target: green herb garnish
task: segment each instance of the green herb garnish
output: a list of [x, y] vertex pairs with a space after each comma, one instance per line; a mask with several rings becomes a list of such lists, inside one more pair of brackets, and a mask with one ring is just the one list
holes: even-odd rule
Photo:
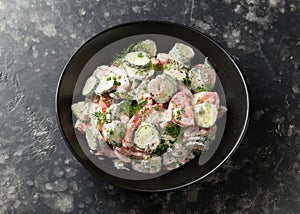
[[197, 93], [207, 91], [206, 89], [201, 87], [197, 87], [196, 92], [199, 92]]
[[121, 143], [115, 143], [114, 146], [119, 147], [123, 146], [122, 145]]
[[135, 104], [136, 103], [132, 103], [130, 107], [129, 114], [131, 116], [135, 115], [137, 111], [138, 111], [145, 105], [146, 101], [147, 100], [140, 100]]
[[[113, 83], [114, 86], [120, 86], [121, 84], [121, 82], [117, 81], [117, 78], [115, 76], [112, 78], [114, 82]], [[111, 77], [109, 77], [105, 80], [111, 80]]]
[[169, 140], [169, 139], [167, 140], [163, 138], [162, 137], [160, 144], [158, 144], [158, 145], [155, 150], [155, 151], [152, 152], [152, 154], [156, 154], [156, 155], [160, 156], [167, 152], [169, 148], [173, 148], [173, 144], [177, 141]]
[[148, 72], [150, 70], [147, 68], [143, 68], [145, 69], [139, 69], [136, 73], [143, 75], [143, 73]]
[[137, 103], [137, 105], [144, 105], [146, 102], [146, 100], [139, 100]]
[[165, 71], [166, 70], [170, 70], [172, 67], [176, 65], [176, 61], [171, 59], [169, 63], [165, 65], [164, 66]]
[[172, 64], [168, 63], [170, 64], [165, 65], [164, 68], [166, 70], [170, 70], [172, 66]]
[[181, 119], [181, 114], [180, 110], [177, 110], [176, 113], [176, 119], [179, 120]]
[[171, 122], [169, 122], [166, 127], [166, 132], [171, 136], [175, 138], [179, 136], [181, 128], [181, 127]]
[[114, 85], [116, 86], [120, 86], [121, 84], [122, 83], [115, 80], [114, 81]]
[[143, 42], [138, 42], [133, 48], [133, 50], [137, 51], [141, 51], [147, 53], [148, 53], [148, 49], [143, 46], [142, 43]]
[[136, 55], [141, 58], [142, 56], [143, 58], [143, 54], [140, 52]]
[[112, 130], [110, 130], [109, 133], [110, 135], [114, 135], [114, 131]]
[[154, 71], [162, 71], [163, 69], [163, 65], [161, 64], [152, 64], [152, 67]]
[[160, 156], [166, 152], [167, 152], [167, 151], [169, 147], [169, 145], [164, 141], [166, 140], [162, 139], [159, 145], [158, 145], [153, 153], [154, 154], [158, 155], [159, 156]]
[[183, 79], [183, 83], [188, 86], [191, 84], [191, 80], [187, 77]]
[[124, 105], [123, 103], [121, 111], [123, 112], [130, 117], [131, 117], [136, 114], [136, 112], [140, 110], [146, 103], [146, 100], [140, 100], [137, 102], [138, 101], [134, 101], [127, 99], [129, 100], [125, 100]]
[[106, 114], [104, 113], [99, 112], [95, 112], [94, 115], [94, 116], [97, 120], [97, 125], [101, 124], [103, 122], [107, 122]]
[[159, 111], [159, 107], [157, 106], [155, 106], [154, 109], [155, 111]]
[[116, 57], [114, 59], [112, 64], [116, 65], [117, 66], [122, 64], [124, 60], [124, 58], [128, 53], [133, 51], [136, 48], [134, 47], [138, 45], [136, 44], [132, 44], [127, 47], [129, 48], [124, 49], [120, 54], [116, 55]]

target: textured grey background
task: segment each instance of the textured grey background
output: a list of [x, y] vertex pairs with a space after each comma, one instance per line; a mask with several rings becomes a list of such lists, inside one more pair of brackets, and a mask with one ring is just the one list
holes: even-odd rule
[[[62, 1], [58, 0], [47, 1], [29, 0], [0, 0], [0, 213], [168, 213], [300, 213], [300, 114], [299, 93], [300, 77], [299, 67], [300, 59], [300, 14], [300, 0], [199, 0], [165, 0], [161, 1], [129, 0]], [[179, 190], [163, 193], [140, 193], [121, 189], [93, 176], [76, 161], [64, 143], [56, 122], [54, 104], [56, 85], [61, 72], [69, 57], [89, 38], [101, 31], [117, 24], [136, 20], [165, 20], [188, 25], [209, 35], [221, 44], [234, 56], [244, 73], [250, 90], [252, 116], [247, 134], [238, 151], [219, 171], [204, 181]]]

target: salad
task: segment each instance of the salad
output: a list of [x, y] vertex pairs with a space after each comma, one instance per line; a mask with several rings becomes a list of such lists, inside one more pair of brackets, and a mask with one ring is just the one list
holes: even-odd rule
[[226, 107], [220, 105], [218, 92], [213, 91], [216, 80], [216, 73], [206, 57], [204, 64], [198, 64], [191, 67], [191, 60], [196, 56], [192, 48], [182, 43], [176, 43], [168, 53], [157, 53], [157, 47], [154, 41], [148, 39], [130, 46], [116, 57], [111, 65], [102, 65], [96, 68], [92, 75], [88, 78], [82, 90], [85, 100], [72, 104], [71, 108], [76, 119], [75, 128], [84, 134], [92, 155], [111, 158], [116, 169], [133, 170], [144, 173], [156, 173], [162, 170], [173, 170], [185, 164], [201, 153], [214, 140], [217, 130], [216, 121], [227, 111]]

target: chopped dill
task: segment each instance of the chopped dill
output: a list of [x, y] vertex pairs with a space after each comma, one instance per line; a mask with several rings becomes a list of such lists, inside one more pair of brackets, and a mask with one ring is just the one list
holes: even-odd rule
[[156, 155], [160, 156], [167, 152], [169, 148], [173, 148], [173, 144], [177, 141], [168, 140], [164, 139], [161, 139], [160, 145], [159, 143], [156, 148], [152, 153], [152, 154], [156, 154]]
[[171, 122], [169, 122], [166, 127], [166, 132], [171, 136], [175, 138], [179, 136], [181, 128], [181, 127]]
[[188, 86], [191, 84], [191, 80], [187, 77], [183, 79], [183, 83]]
[[114, 59], [112, 64], [116, 65], [117, 66], [121, 65], [123, 63], [124, 59], [125, 56], [129, 53], [135, 50], [135, 48], [137, 44], [132, 44], [130, 45], [120, 53], [116, 55], [116, 57]]
[[201, 87], [197, 87], [196, 92], [199, 92], [197, 93], [207, 91], [206, 89]]
[[122, 108], [122, 112], [123, 112], [130, 117], [131, 117], [136, 114], [136, 112], [140, 110], [146, 103], [146, 100], [140, 100], [137, 102], [138, 101], [125, 100], [125, 102]]
[[180, 110], [177, 110], [176, 113], [176, 119], [179, 120], [181, 119], [181, 114]]
[[97, 125], [101, 124], [103, 122], [107, 122], [106, 114], [104, 113], [99, 112], [95, 112], [94, 115], [94, 116], [97, 120]]

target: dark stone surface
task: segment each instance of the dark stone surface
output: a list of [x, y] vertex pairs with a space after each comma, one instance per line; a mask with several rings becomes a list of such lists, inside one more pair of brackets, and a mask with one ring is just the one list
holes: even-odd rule
[[[77, 1], [0, 0], [0, 178], [0, 213], [165, 213], [300, 213], [300, 207], [300, 85], [300, 73], [299, 69], [300, 57], [300, 4], [298, 0], [241, 0], [205, 0], [201, 1], [193, 0], [176, 1], [116, 0]], [[251, 119], [246, 136], [237, 152], [219, 171], [204, 181], [179, 190], [162, 193], [143, 193], [124, 190], [94, 177], [76, 161], [64, 143], [56, 122], [54, 104], [56, 85], [61, 72], [68, 59], [77, 48], [93, 35], [111, 26], [135, 20], [166, 20], [191, 26], [209, 35], [226, 48], [234, 57], [243, 71], [249, 86], [251, 102]]]

